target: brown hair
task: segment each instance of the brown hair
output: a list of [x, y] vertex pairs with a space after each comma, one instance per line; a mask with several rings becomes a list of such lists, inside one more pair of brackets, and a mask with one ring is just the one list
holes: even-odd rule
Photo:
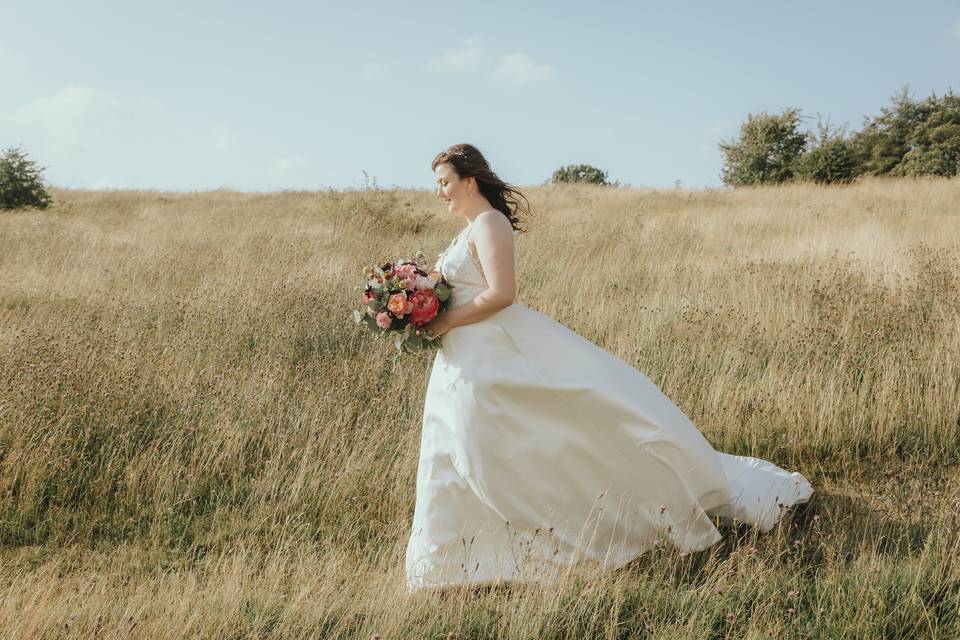
[[527, 224], [517, 214], [523, 212], [525, 217], [530, 216], [529, 201], [518, 188], [503, 181], [492, 170], [481, 152], [472, 145], [463, 143], [453, 145], [437, 154], [430, 166], [434, 171], [439, 164], [450, 163], [459, 177], [463, 179], [471, 177], [475, 177], [480, 192], [491, 204], [496, 209], [503, 213], [516, 231], [527, 232], [526, 228], [521, 228], [519, 224]]

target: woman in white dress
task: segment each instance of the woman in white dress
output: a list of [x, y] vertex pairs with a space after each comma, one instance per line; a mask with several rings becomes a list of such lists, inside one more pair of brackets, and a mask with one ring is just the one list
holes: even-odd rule
[[441, 337], [425, 396], [415, 509], [405, 562], [407, 590], [508, 581], [550, 582], [566, 569], [590, 566], [617, 568], [660, 543], [688, 552], [701, 550], [722, 539], [710, 516], [750, 523], [767, 532], [776, 524], [785, 508], [809, 500], [814, 488], [799, 472], [790, 473], [765, 460], [717, 452], [693, 424], [643, 373], [546, 315], [516, 303], [514, 236], [519, 230], [520, 192], [497, 177], [476, 147], [459, 143], [440, 153], [432, 162], [440, 196], [467, 224], [433, 266], [453, 285], [450, 308], [425, 326], [432, 336]]

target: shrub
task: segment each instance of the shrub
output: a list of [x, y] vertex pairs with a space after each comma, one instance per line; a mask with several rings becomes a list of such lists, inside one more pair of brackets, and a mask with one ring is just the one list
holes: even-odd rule
[[909, 149], [911, 134], [917, 124], [925, 118], [927, 114], [922, 113], [922, 107], [910, 97], [908, 88], [904, 87], [899, 94], [893, 97], [891, 107], [881, 107], [881, 114], [872, 118], [865, 118], [863, 129], [854, 135], [853, 141], [863, 159], [862, 172], [868, 175], [879, 175], [890, 174], [898, 166]]
[[588, 183], [604, 185], [608, 184], [606, 172], [592, 166], [585, 164], [578, 164], [576, 165], [568, 165], [554, 171], [551, 181], [555, 183]]
[[7, 148], [0, 157], [0, 209], [12, 209], [29, 206], [45, 209], [53, 202], [42, 180], [43, 168], [38, 166], [36, 162], [27, 158], [20, 148]]
[[864, 128], [853, 136], [853, 143], [863, 160], [863, 172], [872, 175], [888, 175], [909, 176], [926, 175], [953, 176], [960, 173], [960, 97], [951, 91], [939, 98], [934, 94], [923, 100], [915, 100], [909, 94], [908, 88], [904, 87], [899, 94], [892, 98], [892, 106], [881, 108], [881, 115], [865, 120]]
[[891, 106], [881, 108], [881, 115], [865, 118], [862, 129], [848, 135], [846, 128], [833, 129], [818, 118], [817, 132], [798, 132], [799, 110], [790, 108], [778, 115], [750, 114], [741, 126], [739, 139], [719, 143], [724, 159], [722, 178], [725, 184], [736, 186], [784, 182], [796, 178], [822, 183], [846, 183], [860, 175], [927, 176], [951, 177], [960, 175], [960, 96], [951, 89], [939, 97], [934, 93], [922, 100], [911, 98], [907, 86], [892, 98]]
[[740, 186], [781, 183], [793, 178], [797, 161], [807, 144], [807, 134], [798, 130], [801, 110], [787, 107], [782, 114], [768, 114], [764, 112], [757, 115], [750, 114], [741, 126], [739, 138], [719, 145], [724, 156], [722, 179], [725, 184]]
[[894, 169], [894, 174], [907, 176], [932, 175], [950, 177], [960, 174], [960, 96], [951, 92], [939, 99], [934, 95], [926, 99], [924, 105], [930, 114], [916, 125], [910, 136], [910, 148], [905, 154], [899, 166]]
[[796, 168], [797, 177], [822, 184], [849, 183], [859, 174], [860, 163], [845, 127], [834, 128], [818, 119], [816, 136], [811, 134], [809, 148], [799, 157]]

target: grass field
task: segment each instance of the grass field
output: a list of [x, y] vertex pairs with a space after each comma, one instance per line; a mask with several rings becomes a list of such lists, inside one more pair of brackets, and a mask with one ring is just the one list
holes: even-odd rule
[[422, 403], [431, 357], [393, 358], [392, 346], [361, 331], [351, 318], [365, 264], [422, 250], [432, 259], [462, 226], [430, 193], [373, 189], [347, 192], [193, 193], [55, 191], [52, 210], [0, 213], [0, 638], [46, 638], [384, 638], [957, 638], [960, 626], [960, 180], [864, 181], [851, 187], [798, 186], [696, 191], [560, 186], [530, 187], [531, 232], [517, 236], [520, 303], [542, 311], [637, 367], [659, 385], [721, 451], [763, 457], [808, 477], [818, 493], [764, 536], [745, 528], [724, 528], [724, 542], [686, 558], [667, 548], [639, 558], [619, 571], [566, 580], [544, 590], [520, 586], [406, 595], [403, 589], [403, 555], [412, 516]]

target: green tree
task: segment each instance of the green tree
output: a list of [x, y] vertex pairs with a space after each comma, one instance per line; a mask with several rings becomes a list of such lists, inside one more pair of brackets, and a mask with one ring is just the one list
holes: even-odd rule
[[861, 163], [845, 127], [835, 128], [818, 116], [815, 134], [809, 134], [809, 146], [797, 161], [796, 170], [797, 177], [822, 184], [841, 183], [849, 183], [859, 174]]
[[920, 110], [927, 116], [916, 123], [909, 137], [909, 149], [904, 155], [899, 165], [893, 169], [893, 174], [910, 176], [925, 175], [933, 175], [951, 177], [960, 174], [960, 96], [950, 92], [941, 98], [931, 95], [921, 105]]
[[910, 148], [910, 138], [918, 123], [927, 117], [922, 108], [909, 94], [909, 88], [905, 86], [900, 93], [891, 98], [892, 106], [882, 107], [880, 115], [864, 119], [864, 127], [853, 136], [852, 142], [861, 158], [861, 172], [867, 175], [883, 175], [892, 173], [901, 162]]
[[0, 209], [12, 209], [29, 206], [45, 209], [52, 203], [52, 199], [48, 193], [42, 179], [43, 168], [38, 166], [36, 162], [28, 158], [19, 147], [6, 149], [0, 157]]
[[786, 108], [782, 114], [770, 114], [763, 112], [757, 115], [749, 114], [746, 121], [741, 125], [739, 138], [719, 144], [724, 157], [722, 179], [725, 184], [740, 186], [781, 183], [794, 177], [796, 162], [806, 147], [808, 136], [799, 130], [800, 110], [795, 108]]
[[605, 185], [609, 184], [607, 180], [607, 172], [586, 164], [581, 164], [573, 165], [571, 164], [555, 170], [551, 178], [552, 183], [587, 183]]
[[954, 176], [960, 173], [960, 97], [951, 90], [939, 98], [935, 93], [923, 100], [911, 98], [908, 87], [904, 87], [901, 92], [893, 97], [891, 106], [881, 108], [881, 115], [865, 119], [863, 130], [853, 135], [852, 142], [862, 160], [862, 172], [871, 175], [917, 176], [924, 175]]

